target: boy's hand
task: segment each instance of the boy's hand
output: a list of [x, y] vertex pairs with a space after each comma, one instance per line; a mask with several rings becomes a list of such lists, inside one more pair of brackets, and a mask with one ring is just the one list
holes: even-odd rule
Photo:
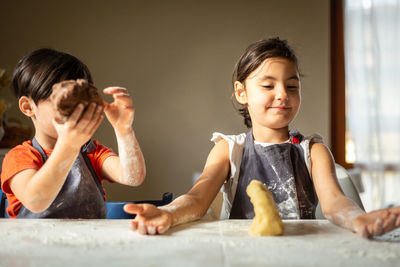
[[65, 123], [60, 124], [53, 120], [53, 123], [58, 135], [57, 143], [67, 143], [70, 147], [80, 149], [82, 145], [86, 143], [93, 135], [99, 126], [104, 116], [102, 113], [104, 107], [94, 104], [96, 103], [90, 103], [86, 110], [84, 110], [84, 106], [80, 104], [76, 107], [72, 114], [70, 115]]
[[360, 215], [354, 219], [352, 223], [353, 227], [353, 231], [357, 233], [366, 238], [376, 235], [381, 235], [385, 233], [389, 232], [400, 226], [400, 207], [394, 207], [396, 208], [383, 209], [370, 212]]
[[126, 204], [124, 207], [124, 211], [131, 214], [136, 214], [135, 218], [132, 222], [132, 229], [144, 235], [147, 234], [152, 235], [165, 233], [168, 230], [172, 223], [172, 216], [170, 212], [160, 209], [153, 205], [149, 204]]
[[106, 94], [111, 94], [115, 100], [110, 104], [104, 102], [105, 106], [104, 110], [107, 118], [115, 130], [120, 133], [123, 133], [130, 130], [134, 119], [134, 109], [132, 105], [132, 100], [126, 88], [120, 87], [107, 87], [102, 91]]

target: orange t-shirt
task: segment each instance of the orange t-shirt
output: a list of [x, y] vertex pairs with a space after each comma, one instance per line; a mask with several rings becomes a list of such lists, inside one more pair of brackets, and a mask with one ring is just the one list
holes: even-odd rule
[[[7, 212], [10, 218], [16, 218], [21, 207], [22, 207], [22, 203], [16, 198], [9, 185], [9, 181], [18, 173], [27, 169], [32, 169], [39, 170], [43, 165], [43, 160], [41, 154], [32, 145], [32, 141], [26, 141], [21, 145], [19, 145], [10, 150], [6, 155], [3, 161], [1, 176], [1, 188], [6, 194], [8, 199], [9, 205]], [[104, 146], [94, 140], [94, 143], [96, 147], [91, 153], [87, 154], [91, 162], [95, 172], [101, 183], [103, 185], [103, 180], [105, 179], [111, 182], [114, 182], [103, 177], [101, 171], [104, 160], [110, 156], [114, 156], [116, 155], [111, 149]], [[52, 150], [43, 150], [48, 157], [52, 152]], [[103, 186], [103, 192], [105, 191]], [[104, 194], [104, 200], [105, 198], [105, 193]]]

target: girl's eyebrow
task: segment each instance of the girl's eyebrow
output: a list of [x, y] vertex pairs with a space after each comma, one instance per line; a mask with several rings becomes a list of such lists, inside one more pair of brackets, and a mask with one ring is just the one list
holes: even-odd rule
[[[262, 80], [276, 80], [278, 79], [272, 76], [264, 75], [266, 76], [263, 76], [259, 79]], [[299, 80], [299, 77], [296, 75], [292, 75], [294, 76], [291, 76], [285, 80], [290, 80], [294, 79], [295, 80]]]

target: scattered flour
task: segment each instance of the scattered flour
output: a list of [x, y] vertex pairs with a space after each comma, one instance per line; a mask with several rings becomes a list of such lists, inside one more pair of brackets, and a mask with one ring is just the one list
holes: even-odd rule
[[[134, 265], [159, 266], [262, 266], [321, 266], [321, 262], [326, 266], [396, 266], [400, 257], [400, 243], [367, 240], [332, 224], [325, 220], [290, 220], [284, 221], [286, 231], [284, 236], [276, 237], [257, 237], [248, 235], [247, 231], [252, 220], [224, 220], [212, 221], [200, 220], [171, 228], [165, 235], [147, 236], [141, 235], [129, 229], [130, 220], [55, 220], [51, 219], [33, 220], [28, 219], [20, 220], [0, 219], [0, 255], [1, 259], [0, 266], [130, 266]], [[390, 234], [398, 238], [399, 232]]]
[[130, 134], [122, 136], [117, 133], [118, 150], [121, 164], [121, 167], [123, 171], [123, 175], [121, 180], [130, 185], [135, 185], [140, 184], [138, 180], [141, 175], [142, 170], [138, 168], [144, 160], [138, 143], [134, 134]]

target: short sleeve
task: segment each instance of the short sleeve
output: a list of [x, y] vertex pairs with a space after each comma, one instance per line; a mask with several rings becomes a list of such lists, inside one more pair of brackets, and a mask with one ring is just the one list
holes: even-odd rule
[[310, 144], [319, 143], [324, 143], [323, 140], [322, 136], [319, 134], [317, 133], [310, 136], [305, 137], [300, 144], [302, 146], [304, 153], [304, 159], [308, 170], [311, 177], [311, 161]]
[[211, 139], [212, 142], [217, 143], [221, 140], [227, 140], [229, 147], [230, 169], [230, 174], [229, 178], [223, 185], [221, 189], [224, 199], [220, 218], [225, 219], [229, 218], [230, 211], [232, 206], [237, 187], [241, 162], [245, 143], [246, 134], [244, 133], [237, 135], [225, 135], [221, 133], [215, 132]]
[[105, 178], [102, 174], [102, 170], [103, 164], [106, 159], [111, 156], [117, 156], [117, 154], [113, 152], [113, 150], [101, 144], [97, 141], [93, 139], [93, 143], [94, 143], [96, 147], [92, 152], [88, 154], [89, 159], [90, 159], [96, 173], [100, 180], [104, 180], [104, 179], [110, 182], [114, 182], [112, 180]]
[[215, 132], [212, 137], [211, 140], [212, 142], [217, 143], [222, 139], [227, 141], [229, 146], [230, 169], [230, 178], [233, 178], [238, 171], [240, 167], [240, 165], [242, 157], [246, 134], [244, 133], [237, 135], [225, 135], [221, 133]]
[[32, 169], [39, 170], [43, 164], [42, 157], [39, 152], [32, 147], [30, 141], [27, 141], [22, 144], [17, 146], [8, 152], [5, 157], [2, 164], [2, 171], [1, 176], [2, 190], [6, 193], [11, 194], [12, 192], [9, 186], [9, 181], [18, 173], [24, 170], [28, 169]]

